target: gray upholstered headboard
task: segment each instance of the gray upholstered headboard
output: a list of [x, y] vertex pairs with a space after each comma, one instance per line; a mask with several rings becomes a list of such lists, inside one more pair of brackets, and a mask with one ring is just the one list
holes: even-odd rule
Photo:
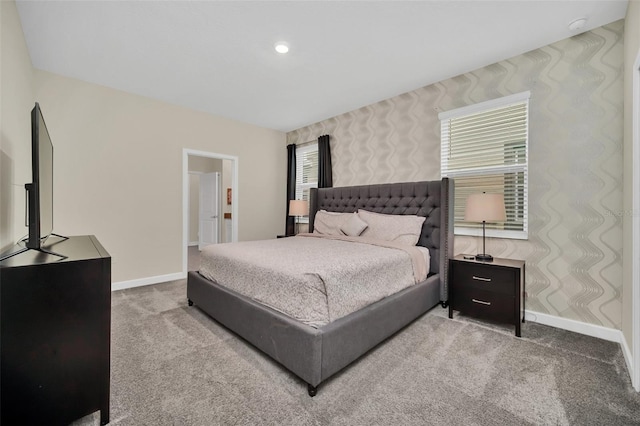
[[453, 252], [453, 181], [443, 177], [443, 180], [400, 183], [366, 185], [349, 187], [310, 189], [309, 232], [313, 232], [313, 225], [316, 211], [323, 210], [337, 212], [354, 212], [361, 209], [384, 214], [417, 215], [426, 217], [418, 244], [428, 248], [431, 256], [430, 273], [440, 274], [441, 286], [441, 301], [446, 302], [448, 298], [448, 261]]

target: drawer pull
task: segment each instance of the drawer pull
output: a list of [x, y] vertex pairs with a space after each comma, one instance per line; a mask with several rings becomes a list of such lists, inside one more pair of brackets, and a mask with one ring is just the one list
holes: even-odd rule
[[475, 276], [472, 276], [472, 279], [480, 281], [489, 282], [493, 281], [490, 279], [492, 278], [487, 278]]
[[491, 305], [491, 302], [481, 301], [483, 300], [472, 299], [472, 302], [480, 304], [487, 305], [487, 306]]

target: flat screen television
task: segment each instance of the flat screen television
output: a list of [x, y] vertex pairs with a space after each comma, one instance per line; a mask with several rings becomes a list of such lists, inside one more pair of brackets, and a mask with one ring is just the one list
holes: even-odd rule
[[[53, 146], [39, 105], [37, 101], [31, 112], [32, 156], [32, 182], [24, 185], [27, 192], [27, 215], [26, 224], [28, 228], [28, 236], [19, 242], [25, 245], [17, 250], [12, 249], [7, 253], [0, 254], [0, 261], [4, 260], [29, 250], [34, 250], [56, 256], [62, 260], [68, 257], [43, 248], [45, 242], [52, 234], [59, 238], [58, 243], [66, 240], [69, 238], [53, 233]], [[54, 245], [48, 242], [48, 246]]]
[[40, 250], [47, 238], [52, 234], [53, 228], [53, 146], [39, 105], [37, 101], [31, 112], [32, 156], [32, 183], [26, 184], [28, 205], [28, 238], [26, 242], [26, 248]]

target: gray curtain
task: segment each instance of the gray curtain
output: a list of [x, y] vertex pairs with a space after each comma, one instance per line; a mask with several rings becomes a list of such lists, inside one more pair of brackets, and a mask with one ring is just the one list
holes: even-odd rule
[[330, 139], [329, 135], [323, 135], [318, 138], [318, 188], [328, 188], [333, 186], [332, 179], [331, 152], [330, 154]]
[[295, 200], [296, 192], [296, 144], [291, 144], [287, 146], [288, 165], [287, 163], [287, 184], [286, 219], [286, 223], [285, 232], [287, 236], [295, 235], [295, 217], [289, 215], [289, 200]]

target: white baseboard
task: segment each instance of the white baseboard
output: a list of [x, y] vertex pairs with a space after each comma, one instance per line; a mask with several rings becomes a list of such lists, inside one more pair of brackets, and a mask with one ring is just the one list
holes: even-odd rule
[[[633, 360], [632, 353], [623, 334], [621, 332], [621, 341], [620, 343], [628, 371], [632, 379], [634, 374], [633, 364]], [[637, 385], [633, 388], [638, 392], [640, 392], [640, 389]]]
[[197, 241], [193, 242], [189, 242], [188, 245], [189, 246], [198, 246], [199, 244], [199, 242]]
[[[614, 342], [619, 344], [624, 357], [624, 361], [627, 365], [627, 369], [630, 377], [633, 377], [633, 358], [631, 355], [631, 351], [624, 336], [621, 331], [615, 329], [559, 317], [547, 314], [543, 314], [539, 312], [525, 311], [524, 318], [527, 321], [535, 322], [553, 327], [559, 328], [597, 338]], [[640, 391], [636, 386], [635, 390]]]
[[[631, 378], [634, 374], [632, 353], [621, 330], [614, 329], [569, 319], [562, 318], [555, 316], [526, 310], [525, 313], [525, 320], [566, 330], [613, 342], [620, 344], [626, 365]], [[637, 387], [634, 387], [636, 391], [640, 391]]]
[[149, 285], [182, 279], [186, 278], [186, 273], [175, 273], [171, 274], [150, 277], [132, 280], [124, 281], [113, 283], [111, 287], [112, 291], [120, 290], [137, 287]]
[[619, 330], [559, 317], [547, 314], [526, 310], [525, 313], [525, 320], [566, 330], [618, 343], [621, 343], [623, 339], [622, 332]]

